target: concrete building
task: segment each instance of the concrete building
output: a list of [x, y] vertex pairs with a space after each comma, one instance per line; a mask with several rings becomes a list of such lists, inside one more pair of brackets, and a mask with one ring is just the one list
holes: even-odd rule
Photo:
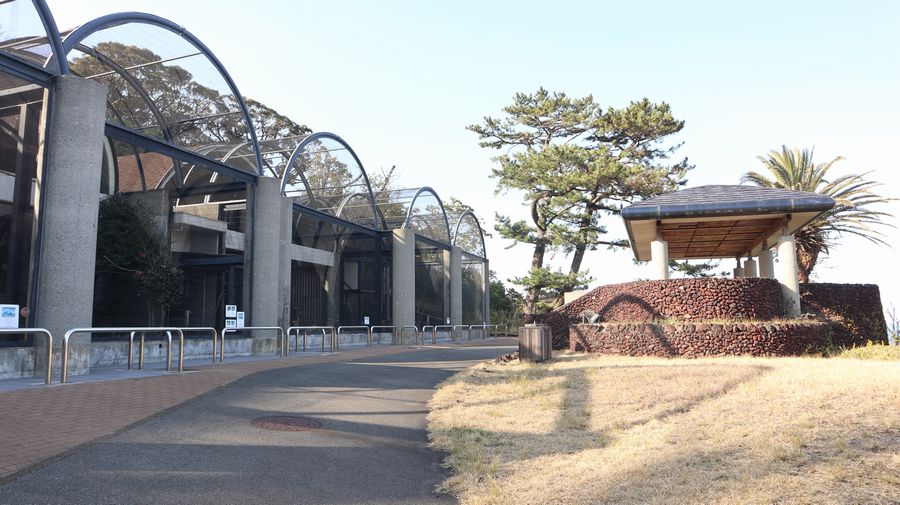
[[[256, 128], [259, 111], [248, 106], [233, 80], [209, 48], [181, 26], [156, 16], [131, 13], [106, 16], [88, 22], [61, 37], [44, 0], [12, 0], [0, 9], [0, 204], [0, 303], [19, 306], [19, 327], [46, 327], [56, 336], [75, 326], [130, 326], [225, 327], [229, 305], [245, 315], [245, 326], [488, 324], [488, 264], [480, 223], [470, 209], [447, 210], [432, 188], [374, 193], [362, 163], [348, 143], [333, 133], [277, 135]], [[0, 338], [0, 376], [24, 370], [35, 343], [25, 336]]]

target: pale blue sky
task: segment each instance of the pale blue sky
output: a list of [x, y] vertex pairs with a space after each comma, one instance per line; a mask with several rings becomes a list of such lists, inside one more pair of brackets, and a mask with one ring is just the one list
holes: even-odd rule
[[[494, 211], [526, 217], [517, 195], [494, 196], [494, 183], [489, 177], [492, 153], [478, 147], [476, 136], [463, 128], [487, 115], [497, 115], [514, 93], [543, 87], [577, 96], [592, 94], [599, 104], [619, 107], [642, 97], [668, 102], [687, 126], [677, 138], [685, 144], [680, 152], [698, 166], [689, 176], [689, 185], [737, 183], [742, 173], [758, 166], [755, 156], [782, 145], [815, 147], [818, 161], [844, 156], [835, 171], [874, 171], [871, 177], [884, 182], [882, 193], [900, 197], [900, 170], [893, 148], [900, 140], [900, 2], [627, 2], [548, 2], [292, 1], [75, 1], [47, 0], [62, 29], [103, 14], [127, 10], [150, 12], [176, 21], [203, 40], [224, 63], [244, 93], [315, 129], [337, 132], [353, 145], [370, 172], [397, 164], [403, 186], [431, 185], [444, 197], [455, 196], [475, 207], [487, 229], [492, 229]], [[897, 230], [890, 230], [892, 248], [874, 248], [861, 239], [847, 238], [817, 270], [820, 281], [879, 283], [886, 303], [900, 304]], [[650, 276], [649, 269], [632, 265], [630, 252], [590, 252], [586, 262], [598, 285]], [[491, 266], [503, 280], [526, 270], [530, 252], [525, 245], [507, 251], [500, 239], [488, 241]], [[612, 236], [624, 231], [617, 217], [608, 219]], [[900, 217], [900, 203], [885, 209]]]

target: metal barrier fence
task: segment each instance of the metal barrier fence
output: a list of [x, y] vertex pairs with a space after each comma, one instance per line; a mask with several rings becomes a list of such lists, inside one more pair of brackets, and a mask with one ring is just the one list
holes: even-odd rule
[[300, 349], [299, 345], [300, 331], [304, 331], [303, 338], [303, 345], [302, 350], [306, 353], [307, 347], [307, 337], [309, 331], [322, 331], [322, 352], [325, 352], [326, 342], [326, 338], [330, 333], [330, 351], [333, 352], [338, 348], [337, 341], [337, 333], [335, 327], [331, 326], [295, 326], [288, 328], [287, 332], [288, 346], [288, 353], [290, 350], [290, 338], [292, 333], [295, 333], [294, 344], [294, 351], [298, 353]]
[[148, 333], [166, 333], [167, 337], [167, 345], [166, 368], [167, 372], [171, 370], [172, 353], [172, 332], [176, 333], [179, 338], [179, 357], [178, 372], [183, 371], [184, 351], [184, 334], [181, 329], [173, 327], [103, 327], [99, 328], [74, 328], [67, 331], [63, 337], [61, 353], [61, 383], [66, 383], [68, 374], [68, 342], [72, 335], [79, 333], [128, 333], [132, 334], [132, 339], [134, 333], [141, 333], [143, 338], [143, 334]]
[[458, 333], [460, 328], [461, 329], [466, 329], [468, 334], [467, 336], [467, 340], [471, 340], [471, 335], [468, 331], [468, 325], [452, 325], [451, 341], [455, 341], [455, 339], [453, 339], [453, 333], [457, 333], [460, 337], [459, 340], [461, 340], [461, 333]]
[[433, 327], [432, 339], [433, 343], [437, 344], [437, 334], [443, 329], [447, 329], [450, 334], [450, 338], [453, 342], [453, 325], [437, 325]]
[[472, 333], [475, 328], [476, 328], [480, 329], [481, 338], [485, 340], [485, 336], [484, 329], [485, 331], [484, 325], [468, 325], [469, 340], [472, 340]]
[[[127, 369], [132, 371], [133, 365], [133, 354], [134, 338], [137, 333], [141, 333], [139, 343], [139, 348], [138, 369], [143, 371], [144, 367], [145, 339], [145, 332], [140, 332], [132, 331], [129, 335]], [[218, 344], [218, 331], [212, 327], [185, 327], [180, 329], [184, 332], [212, 332], [212, 363], [215, 363], [215, 357]], [[184, 349], [180, 349], [180, 356], [185, 353]]]
[[426, 325], [421, 328], [422, 335], [422, 340], [424, 345], [425, 336], [426, 332], [430, 332], [432, 336], [432, 344], [436, 344], [436, 335], [434, 330], [435, 326], [433, 325]]
[[372, 337], [371, 330], [369, 326], [339, 326], [337, 329], [337, 339], [339, 343], [340, 336], [344, 330], [359, 330], [361, 329], [366, 331], [367, 341], [367, 346], [372, 346]]
[[[419, 343], [419, 330], [417, 326], [410, 325], [400, 327], [400, 332], [398, 337], [400, 345], [404, 345], [404, 331], [410, 329], [414, 330], [414, 345]], [[423, 345], [424, 343], [424, 334], [423, 336]]]
[[287, 355], [286, 348], [287, 350], [286, 343], [287, 342], [283, 328], [275, 326], [276, 327], [263, 327], [258, 327], [227, 328], [223, 330], [222, 335], [220, 351], [220, 363], [224, 361], [224, 353], [226, 337], [228, 333], [236, 333], [242, 331], [277, 331], [281, 349], [279, 354], [283, 357]]
[[33, 334], [40, 334], [47, 337], [47, 348], [46, 355], [47, 365], [45, 373], [45, 384], [49, 386], [52, 382], [52, 355], [53, 339], [52, 335], [48, 330], [41, 328], [9, 328], [5, 329], [0, 329], [0, 334], [20, 334], [24, 335]]
[[[391, 331], [392, 343], [394, 343], [394, 337], [395, 339], [394, 333], [397, 329], [396, 326], [382, 326], [376, 325], [370, 327], [369, 332], [371, 345], [374, 345], [374, 336], [377, 332], [379, 335], [383, 332], [377, 330], [381, 330], [390, 329]], [[379, 344], [380, 342], [380, 335], [379, 337]]]
[[208, 332], [212, 333], [212, 363], [215, 363], [215, 357], [219, 334], [215, 328], [211, 327], [182, 327], [181, 330], [186, 333], [191, 333]]

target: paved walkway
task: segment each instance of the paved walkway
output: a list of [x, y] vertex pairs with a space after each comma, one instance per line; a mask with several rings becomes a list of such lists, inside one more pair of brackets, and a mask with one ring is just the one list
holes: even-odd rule
[[[512, 338], [491, 341], [413, 349], [395, 346], [347, 351], [331, 356], [279, 359], [200, 367], [195, 372], [100, 383], [63, 385], [0, 394], [0, 471], [7, 477], [0, 487], [0, 503], [422, 503], [447, 500], [429, 493], [440, 478], [439, 457], [425, 448], [425, 404], [437, 382], [472, 363], [507, 351], [496, 346], [515, 342]], [[323, 422], [323, 429], [305, 432], [277, 432], [260, 430], [249, 425], [254, 418], [282, 414], [309, 416]], [[178, 405], [217, 389], [221, 390], [176, 409]], [[141, 425], [134, 424], [162, 412]]]

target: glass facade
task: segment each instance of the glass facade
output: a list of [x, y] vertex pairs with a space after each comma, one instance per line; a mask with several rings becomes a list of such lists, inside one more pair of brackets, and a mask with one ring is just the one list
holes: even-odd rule
[[447, 250], [422, 240], [416, 240], [415, 253], [415, 325], [420, 327], [424, 325], [437, 325], [446, 324], [446, 319], [450, 317], [449, 304], [449, 266], [445, 258]]
[[46, 89], [0, 71], [0, 291], [0, 303], [29, 307], [35, 231], [36, 185], [39, 167], [38, 153], [41, 140], [41, 125]]
[[362, 325], [367, 318], [372, 325], [383, 324], [389, 319], [388, 305], [384, 297], [389, 294], [389, 251], [387, 242], [382, 235], [340, 225], [309, 212], [304, 212], [304, 207], [295, 204], [291, 272], [291, 325], [311, 326], [316, 325]]

